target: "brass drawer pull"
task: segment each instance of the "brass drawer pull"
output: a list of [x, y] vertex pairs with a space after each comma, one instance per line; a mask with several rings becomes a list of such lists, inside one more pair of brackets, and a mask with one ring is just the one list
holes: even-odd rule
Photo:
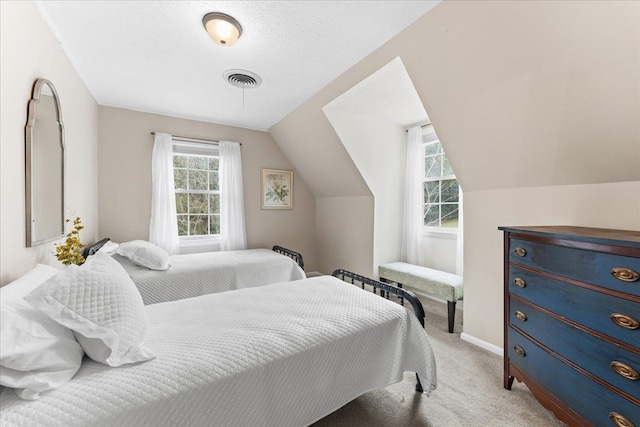
[[526, 283], [522, 278], [516, 277], [514, 280], [515, 285], [519, 287], [520, 288], [524, 288], [526, 287]]
[[618, 313], [612, 313], [609, 318], [617, 325], [624, 328], [632, 330], [638, 329], [640, 327], [640, 323], [635, 319], [627, 315], [622, 314]]
[[525, 321], [527, 320], [527, 316], [522, 312], [518, 310], [515, 313], [515, 315], [519, 320], [524, 322]]
[[628, 268], [617, 267], [611, 269], [611, 275], [617, 279], [626, 282], [634, 282], [640, 279], [640, 274], [633, 270]]
[[610, 366], [616, 373], [625, 378], [634, 381], [640, 379], [640, 377], [637, 371], [631, 367], [621, 362], [615, 361], [610, 362]]
[[629, 420], [627, 418], [616, 412], [610, 412], [609, 415], [610, 420], [618, 427], [635, 427], [635, 425]]
[[521, 247], [516, 247], [514, 251], [515, 254], [520, 257], [524, 257], [526, 254], [527, 253], [525, 249]]
[[527, 356], [525, 351], [521, 346], [515, 344], [514, 349], [518, 356], [523, 357]]

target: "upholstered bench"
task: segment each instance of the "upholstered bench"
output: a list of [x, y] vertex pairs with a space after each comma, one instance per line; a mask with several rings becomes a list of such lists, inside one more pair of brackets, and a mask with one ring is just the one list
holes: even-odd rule
[[396, 262], [378, 266], [380, 280], [384, 282], [395, 282], [400, 287], [409, 286], [421, 292], [434, 297], [447, 300], [448, 306], [448, 328], [450, 333], [453, 332], [456, 302], [463, 298], [463, 280], [462, 276], [424, 267], [401, 262]]

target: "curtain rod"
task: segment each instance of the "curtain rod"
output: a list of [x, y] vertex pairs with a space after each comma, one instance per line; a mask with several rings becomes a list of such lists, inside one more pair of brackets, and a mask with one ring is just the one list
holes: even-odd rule
[[[429, 123], [426, 123], [420, 126], [422, 128], [424, 128], [433, 124], [431, 122], [427, 122]], [[408, 130], [408, 129], [406, 129], [405, 131], [407, 134]]]
[[[203, 142], [208, 143], [219, 144], [220, 141], [208, 139], [194, 137], [175, 135], [171, 135], [176, 139], [185, 141], [198, 142]], [[151, 135], [156, 135], [156, 132], [151, 132]], [[238, 143], [241, 145], [242, 147], [242, 143]]]

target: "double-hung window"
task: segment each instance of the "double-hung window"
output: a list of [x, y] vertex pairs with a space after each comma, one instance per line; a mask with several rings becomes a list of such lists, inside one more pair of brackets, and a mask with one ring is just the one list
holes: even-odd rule
[[206, 239], [213, 240], [219, 238], [220, 232], [220, 198], [219, 175], [219, 151], [217, 146], [212, 145], [184, 142], [174, 140], [173, 147], [173, 155], [174, 177], [178, 232], [181, 242]]
[[424, 127], [422, 140], [424, 148], [425, 168], [423, 179], [423, 219], [424, 225], [427, 229], [456, 230], [458, 226], [459, 208], [459, 187], [456, 177], [433, 127], [429, 125]]

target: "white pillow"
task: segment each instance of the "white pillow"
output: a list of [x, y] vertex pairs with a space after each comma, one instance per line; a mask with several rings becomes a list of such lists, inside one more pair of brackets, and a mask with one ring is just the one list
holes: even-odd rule
[[42, 311], [57, 322], [73, 330], [78, 341], [88, 356], [98, 362], [111, 366], [115, 366], [149, 360], [155, 357], [144, 345], [147, 329], [147, 321], [142, 299], [132, 280], [121, 266], [108, 255], [97, 253], [80, 267], [72, 265], [26, 296], [25, 300]]
[[38, 264], [34, 269], [22, 277], [0, 289], [0, 384], [7, 387], [15, 388], [17, 395], [26, 400], [38, 399], [40, 392], [60, 387], [71, 379], [80, 367], [84, 353], [71, 330], [61, 325], [24, 301], [23, 297], [59, 272], [56, 268]]
[[111, 241], [107, 241], [96, 253], [103, 253], [111, 255], [111, 254], [116, 253], [119, 246], [119, 244]]
[[144, 267], [155, 270], [167, 270], [170, 266], [168, 263], [169, 255], [165, 250], [149, 242], [141, 240], [132, 241], [120, 244], [117, 253], [135, 263]]

